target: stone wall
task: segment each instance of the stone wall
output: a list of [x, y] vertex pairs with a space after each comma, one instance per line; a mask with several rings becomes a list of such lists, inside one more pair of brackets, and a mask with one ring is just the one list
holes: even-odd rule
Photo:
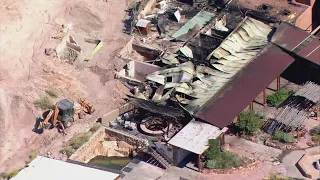
[[156, 147], [156, 151], [162, 155], [168, 162], [172, 163], [174, 162], [173, 155], [173, 146], [169, 144], [164, 143], [160, 142], [162, 143], [155, 142]]
[[105, 132], [108, 136], [113, 137], [115, 137], [117, 140], [126, 142], [127, 143], [135, 147], [136, 147], [136, 151], [140, 151], [146, 149], [148, 146], [149, 145], [148, 140], [136, 137], [136, 136], [129, 134], [123, 131], [118, 130], [110, 128], [111, 127], [107, 127], [105, 128]]
[[75, 153], [71, 155], [69, 159], [76, 161], [87, 163], [90, 160], [99, 154], [101, 154], [102, 155], [107, 153], [105, 149], [103, 148], [101, 143], [104, 139], [105, 137], [105, 133], [104, 128], [101, 128], [91, 136], [88, 142], [87, 142], [78, 149]]
[[91, 159], [97, 156], [104, 156], [108, 157], [112, 156], [125, 157], [129, 156], [130, 153], [133, 148], [133, 146], [131, 146], [123, 142], [130, 142], [133, 140], [126, 140], [124, 141], [125, 138], [116, 138], [119, 137], [113, 138], [107, 138], [106, 132], [105, 128], [100, 128], [97, 132], [93, 134], [87, 143], [86, 143], [77, 150], [69, 159], [72, 160], [85, 163], [89, 162]]
[[305, 152], [306, 152], [302, 157], [297, 164], [297, 166], [300, 170], [302, 174], [306, 177], [313, 179], [317, 179], [320, 177], [319, 170], [317, 170], [315, 169], [313, 164], [314, 162], [319, 160], [320, 158], [320, 146], [316, 147], [314, 147], [306, 149]]
[[201, 172], [205, 174], [232, 174], [245, 172], [256, 168], [262, 163], [259, 161], [253, 161], [252, 163], [243, 167], [228, 169], [210, 169], [204, 168]]

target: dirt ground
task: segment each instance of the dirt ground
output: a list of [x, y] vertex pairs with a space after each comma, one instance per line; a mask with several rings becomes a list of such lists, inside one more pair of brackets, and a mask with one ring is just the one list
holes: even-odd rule
[[[114, 70], [122, 66], [123, 62], [114, 55], [128, 42], [129, 36], [123, 33], [124, 25], [122, 21], [126, 14], [126, 7], [134, 0], [97, 0], [93, 1], [87, 0], [57, 0], [53, 1], [31, 0], [0, 0], [0, 7], [0, 172], [7, 172], [13, 169], [23, 167], [31, 152], [38, 151], [42, 154], [51, 154], [51, 158], [66, 159], [60, 152], [64, 143], [76, 134], [87, 130], [103, 114], [123, 103], [123, 99], [128, 92], [127, 88], [120, 82], [114, 79]], [[60, 96], [53, 101], [55, 102], [63, 98], [75, 99], [79, 97], [85, 97], [96, 109], [94, 115], [77, 122], [67, 130], [68, 135], [64, 136], [58, 133], [56, 129], [48, 130], [41, 134], [37, 134], [32, 131], [36, 117], [41, 115], [43, 111], [34, 107], [35, 100], [45, 94], [45, 90], [51, 87], [57, 88]], [[76, 63], [72, 64], [54, 57], [44, 55], [45, 48], [55, 48], [60, 41], [50, 38], [57, 33], [62, 24], [73, 23], [71, 34], [77, 39], [90, 38], [103, 40], [104, 46], [93, 59], [88, 62], [78, 59]], [[83, 48], [87, 47], [84, 43]]]

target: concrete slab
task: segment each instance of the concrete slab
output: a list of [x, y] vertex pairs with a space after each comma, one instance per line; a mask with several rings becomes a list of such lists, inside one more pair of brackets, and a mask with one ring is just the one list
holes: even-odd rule
[[165, 170], [154, 166], [148, 163], [142, 161], [137, 164], [131, 163], [127, 164], [133, 169], [121, 179], [123, 180], [154, 180], [162, 176], [165, 172]]
[[301, 179], [308, 179], [302, 175], [296, 166], [296, 164], [299, 160], [305, 153], [305, 151], [303, 150], [299, 150], [297, 151], [293, 151], [288, 154], [287, 155], [283, 157], [282, 162], [285, 166], [287, 171], [288, 176], [291, 177]]
[[260, 159], [261, 157], [263, 160], [267, 159], [276, 158], [280, 156], [283, 152], [282, 150], [266, 146], [262, 144], [258, 144], [250, 141], [239, 138], [238, 138], [235, 136], [225, 136], [225, 142], [231, 146], [229, 147], [236, 147], [236, 148], [245, 150], [253, 154], [254, 154], [254, 156]]
[[198, 172], [193, 170], [186, 167], [183, 168], [173, 167], [169, 170], [171, 171], [166, 172], [159, 180], [180, 180], [180, 177], [183, 178], [190, 180], [199, 179], [199, 176], [202, 174]]

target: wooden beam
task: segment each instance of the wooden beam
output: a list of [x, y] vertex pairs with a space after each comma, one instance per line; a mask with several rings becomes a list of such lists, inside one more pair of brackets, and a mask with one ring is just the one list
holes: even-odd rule
[[202, 169], [201, 164], [201, 154], [199, 154], [198, 157], [198, 171], [201, 172], [201, 167]]
[[280, 89], [280, 76], [278, 76], [277, 79], [277, 91], [281, 90]]
[[220, 144], [221, 146], [225, 144], [225, 133], [224, 131], [221, 135], [221, 140]]
[[312, 69], [311, 65], [309, 65], [308, 70], [308, 81], [310, 81], [312, 73]]
[[249, 109], [252, 110], [253, 110], [253, 102], [254, 101], [250, 102]]
[[315, 35], [319, 30], [320, 32], [320, 25], [312, 31], [311, 34]]
[[263, 91], [263, 105], [265, 106], [267, 103], [266, 90], [265, 88]]

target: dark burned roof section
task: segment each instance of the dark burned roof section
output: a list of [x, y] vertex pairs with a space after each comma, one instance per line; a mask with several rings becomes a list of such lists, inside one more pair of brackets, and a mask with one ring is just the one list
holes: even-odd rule
[[272, 42], [278, 46], [294, 53], [319, 65], [320, 65], [320, 42], [319, 38], [316, 37], [307, 32], [304, 31], [288, 23], [284, 22], [282, 22], [277, 29], [274, 34], [271, 40], [271, 42]]
[[151, 101], [140, 99], [134, 98], [136, 99], [129, 100], [131, 101], [129, 103], [133, 104], [133, 105], [151, 112], [153, 113], [160, 114], [171, 117], [180, 117], [184, 116], [183, 111], [179, 109], [174, 108], [172, 107], [159, 104], [156, 103]]
[[255, 99], [264, 89], [292, 63], [295, 59], [286, 53], [276, 46], [268, 43], [265, 48], [255, 60], [249, 64], [243, 69], [227, 84], [200, 109], [195, 115], [205, 121], [209, 123], [218, 127], [222, 128], [226, 126], [231, 123], [234, 119], [242, 110], [246, 108], [249, 103]]

